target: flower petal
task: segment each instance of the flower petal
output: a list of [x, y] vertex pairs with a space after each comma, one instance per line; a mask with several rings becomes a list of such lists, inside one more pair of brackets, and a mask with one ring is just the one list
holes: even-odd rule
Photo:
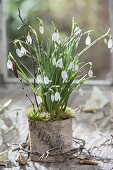
[[43, 79], [42, 79], [41, 75], [38, 75], [36, 79], [36, 83], [39, 83], [37, 84], [42, 83], [43, 83]]
[[55, 97], [52, 93], [51, 97], [51, 101], [54, 102], [55, 98]]
[[66, 70], [65, 70], [61, 72], [61, 75], [63, 79], [64, 82], [68, 77]]
[[39, 96], [36, 97], [38, 105], [40, 105], [42, 102], [42, 98]]
[[55, 101], [60, 101], [61, 97], [60, 98], [60, 94], [61, 93], [57, 92], [55, 94]]
[[20, 57], [22, 57], [24, 55], [20, 52], [22, 51], [17, 48], [16, 50], [16, 54]]
[[44, 79], [44, 84], [46, 85], [50, 83], [51, 82], [47, 76], [45, 76]]
[[43, 33], [44, 35], [44, 28], [41, 24], [39, 27], [39, 30], [42, 35]]
[[62, 68], [63, 67], [63, 63], [62, 58], [58, 60], [56, 64], [56, 67]]
[[68, 70], [72, 70], [74, 67], [74, 63], [72, 62], [71, 61], [68, 67]]
[[27, 51], [22, 45], [21, 47], [21, 52], [23, 55], [27, 53]]
[[93, 71], [91, 69], [88, 71], [88, 75], [90, 78], [93, 77]]
[[113, 44], [113, 42], [111, 38], [108, 40], [108, 48], [112, 48]]
[[56, 32], [54, 32], [52, 36], [52, 41], [59, 43], [59, 37], [60, 39], [58, 31]]
[[7, 63], [7, 67], [8, 69], [12, 69], [13, 71], [13, 64], [11, 60], [8, 60]]
[[90, 45], [91, 43], [91, 37], [88, 35], [85, 41], [86, 46], [87, 45]]
[[56, 59], [54, 57], [52, 60], [52, 64], [55, 65], [56, 65]]
[[32, 39], [29, 33], [28, 32], [27, 38], [27, 42], [28, 44], [32, 44]]

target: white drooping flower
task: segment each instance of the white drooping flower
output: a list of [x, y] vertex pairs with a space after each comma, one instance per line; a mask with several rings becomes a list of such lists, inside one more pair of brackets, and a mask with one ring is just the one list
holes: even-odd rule
[[83, 91], [80, 87], [79, 92], [79, 93], [82, 97], [83, 95]]
[[108, 41], [108, 48], [112, 48], [113, 46], [113, 42], [111, 37]]
[[43, 83], [43, 79], [42, 79], [41, 75], [37, 75], [36, 82], [36, 83], [40, 84], [38, 83]]
[[68, 70], [70, 70], [74, 69], [74, 63], [72, 62], [71, 61], [68, 67]]
[[13, 64], [11, 60], [8, 60], [7, 63], [7, 68], [13, 70]]
[[27, 38], [27, 42], [28, 44], [32, 44], [32, 39], [29, 33], [28, 32]]
[[16, 54], [20, 57], [24, 56], [23, 55], [21, 52], [21, 50], [17, 48], [16, 50]]
[[52, 59], [52, 64], [55, 65], [57, 64], [55, 63], [57, 63], [55, 58]]
[[75, 35], [77, 35], [81, 33], [81, 29], [77, 26], [74, 31], [75, 33]]
[[63, 67], [63, 63], [62, 58], [58, 60], [56, 64], [56, 67], [62, 68]]
[[54, 32], [52, 36], [52, 41], [59, 43], [59, 37], [60, 39], [58, 31], [56, 32]]
[[21, 47], [21, 52], [24, 56], [27, 52], [27, 51], [22, 45]]
[[52, 80], [48, 80], [50, 79], [46, 76], [44, 78], [44, 84], [46, 85], [50, 83], [51, 81]]
[[88, 35], [85, 41], [86, 46], [87, 45], [90, 45], [91, 43], [91, 37]]
[[57, 92], [55, 94], [55, 101], [60, 101], [61, 97], [60, 98], [60, 94], [61, 93]]
[[40, 105], [42, 102], [42, 98], [39, 96], [36, 97], [38, 105]]
[[107, 39], [104, 39], [104, 43], [107, 44]]
[[55, 98], [55, 97], [52, 93], [51, 97], [51, 101], [54, 102]]
[[90, 78], [93, 77], [93, 71], [91, 69], [88, 71], [88, 75]]
[[63, 79], [63, 81], [66, 81], [68, 77], [66, 70], [65, 70], [61, 72], [61, 75]]
[[39, 28], [40, 33], [43, 34], [44, 34], [44, 26], [42, 25], [40, 25]]

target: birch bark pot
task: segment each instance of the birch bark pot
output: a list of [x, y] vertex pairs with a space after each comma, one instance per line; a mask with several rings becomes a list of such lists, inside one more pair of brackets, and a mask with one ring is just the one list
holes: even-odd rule
[[[30, 150], [34, 152], [38, 152], [42, 154], [48, 151], [48, 150], [52, 150], [47, 158], [45, 158], [41, 161], [46, 162], [63, 162], [65, 158], [63, 156], [59, 155], [58, 154], [58, 153], [63, 152], [65, 152], [71, 149], [72, 149], [72, 119], [67, 119], [65, 120], [55, 121], [51, 122], [37, 121], [29, 120], [29, 126], [30, 144]], [[30, 154], [30, 157], [32, 161], [40, 161], [40, 156], [34, 154]]]

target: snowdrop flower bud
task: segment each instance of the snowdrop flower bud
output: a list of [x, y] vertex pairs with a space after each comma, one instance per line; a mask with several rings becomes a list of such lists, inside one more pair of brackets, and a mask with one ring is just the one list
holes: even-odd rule
[[16, 54], [20, 57], [24, 56], [23, 55], [21, 52], [21, 50], [17, 48], [16, 50]]
[[54, 57], [52, 60], [52, 64], [55, 65], [56, 65], [56, 59]]
[[107, 39], [104, 39], [104, 43], [107, 44]]
[[68, 70], [72, 70], [74, 67], [74, 63], [72, 62], [71, 61], [68, 67]]
[[44, 34], [44, 29], [43, 25], [40, 25], [39, 28], [40, 33], [43, 34]]
[[38, 105], [40, 105], [42, 102], [42, 98], [39, 96], [36, 97]]
[[39, 30], [41, 34], [44, 34], [44, 28], [43, 21], [39, 18], [37, 17], [39, 21]]
[[55, 97], [52, 93], [51, 97], [51, 101], [54, 102], [55, 98]]
[[44, 78], [44, 84], [46, 85], [50, 83], [51, 82], [46, 75]]
[[62, 68], [63, 67], [63, 63], [62, 58], [58, 60], [56, 64], [56, 67]]
[[108, 48], [112, 48], [113, 44], [112, 38], [110, 36], [110, 39], [108, 41]]
[[92, 66], [92, 62], [88, 62], [90, 66]]
[[79, 93], [82, 97], [83, 95], [83, 91], [80, 87], [79, 92]]
[[64, 82], [68, 77], [66, 70], [65, 70], [61, 72], [61, 75], [63, 79]]
[[88, 75], [90, 78], [93, 77], [93, 71], [91, 69], [88, 71]]
[[61, 97], [60, 98], [60, 94], [61, 93], [57, 92], [55, 94], [55, 101], [59, 101], [58, 100], [60, 101]]
[[42, 83], [43, 83], [43, 79], [42, 79], [41, 75], [38, 75], [36, 79], [36, 83], [39, 83], [37, 84]]
[[27, 38], [27, 42], [28, 44], [32, 44], [32, 39], [29, 33], [28, 32]]
[[85, 41], [86, 46], [87, 45], [90, 45], [91, 43], [91, 37], [88, 35]]
[[13, 70], [13, 64], [11, 60], [8, 60], [7, 63], [7, 68]]
[[25, 55], [27, 52], [27, 51], [22, 45], [21, 47], [21, 54]]
[[77, 26], [74, 31], [75, 33], [75, 35], [77, 35], [81, 33], [81, 29]]
[[56, 32], [54, 32], [52, 36], [52, 41], [59, 43], [59, 35], [58, 31]]

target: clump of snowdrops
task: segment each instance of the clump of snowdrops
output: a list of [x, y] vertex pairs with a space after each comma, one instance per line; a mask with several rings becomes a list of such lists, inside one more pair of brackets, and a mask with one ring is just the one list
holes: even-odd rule
[[[43, 47], [43, 41], [39, 42], [38, 35], [39, 33], [43, 37], [46, 30], [42, 20], [38, 18], [39, 23], [38, 28], [38, 34], [31, 26], [27, 25], [20, 15], [19, 16], [22, 22], [21, 28], [24, 26], [25, 34], [22, 38], [17, 39], [13, 42], [15, 49], [15, 53], [18, 57], [18, 60], [9, 52], [7, 64], [8, 69], [12, 69], [16, 77], [22, 82], [26, 82], [30, 86], [35, 98], [35, 105], [27, 94], [26, 96], [30, 99], [33, 109], [28, 112], [28, 118], [36, 120], [52, 120], [65, 119], [69, 117], [73, 117], [73, 113], [67, 106], [70, 95], [76, 88], [79, 91], [80, 95], [84, 95], [81, 87], [85, 81], [93, 77], [92, 62], [83, 63], [85, 62], [80, 63], [79, 59], [85, 52], [100, 40], [107, 37], [109, 38], [108, 43], [108, 47], [111, 48], [111, 37], [109, 34], [110, 29], [103, 35], [96, 39], [97, 40], [92, 41], [91, 36], [92, 30], [84, 32], [82, 30], [74, 20], [73, 17], [72, 24], [72, 28], [70, 36], [67, 39], [66, 37], [62, 43], [60, 39], [60, 35], [56, 26], [52, 21], [53, 27], [53, 32], [50, 38], [48, 38], [46, 44], [46, 48]], [[26, 56], [31, 59], [31, 66], [33, 69], [33, 73], [28, 69], [27, 65], [24, 65], [20, 60]], [[78, 50], [78, 47], [81, 42], [82, 35], [86, 37], [84, 44], [85, 44], [85, 48]], [[87, 67], [88, 71], [84, 74], [82, 74], [82, 68]], [[29, 78], [31, 76], [32, 80]], [[26, 69], [27, 75], [25, 72]]]

